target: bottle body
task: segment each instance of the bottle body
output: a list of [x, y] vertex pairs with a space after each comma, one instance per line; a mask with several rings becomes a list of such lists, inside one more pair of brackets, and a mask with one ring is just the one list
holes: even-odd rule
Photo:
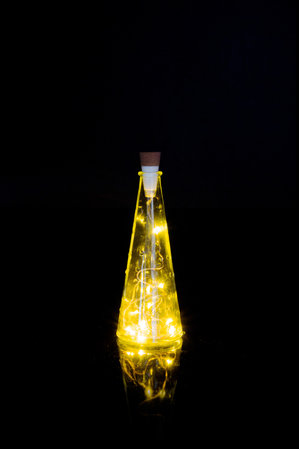
[[168, 230], [162, 192], [161, 179], [162, 172], [157, 172], [155, 180], [151, 180], [151, 189], [148, 188], [149, 184], [146, 173], [139, 172], [140, 181], [127, 267], [118, 325], [117, 336], [122, 340], [140, 345], [164, 346], [180, 338], [183, 334], [182, 329], [171, 252]]

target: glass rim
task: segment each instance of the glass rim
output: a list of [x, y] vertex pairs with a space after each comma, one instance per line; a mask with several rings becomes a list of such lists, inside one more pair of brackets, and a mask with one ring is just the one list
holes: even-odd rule
[[161, 171], [153, 172], [149, 173], [141, 171], [139, 171], [138, 174], [140, 176], [146, 175], [157, 174], [158, 176], [162, 176], [163, 174], [163, 172]]

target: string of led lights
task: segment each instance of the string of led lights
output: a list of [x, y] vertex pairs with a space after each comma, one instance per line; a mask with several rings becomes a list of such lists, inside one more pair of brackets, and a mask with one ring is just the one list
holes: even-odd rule
[[145, 399], [140, 404], [152, 401], [158, 398], [163, 399], [171, 396], [171, 392], [173, 385], [169, 383], [174, 371], [179, 365], [182, 342], [178, 340], [177, 344], [167, 350], [161, 351], [145, 351], [142, 349], [133, 350], [131, 346], [119, 346], [121, 367], [123, 372], [124, 378], [127, 383], [131, 383], [136, 387], [142, 387]]
[[124, 339], [138, 344], [157, 343], [161, 341], [167, 341], [181, 337], [182, 332], [172, 265], [167, 224], [163, 208], [162, 196], [157, 195], [151, 198], [141, 198], [141, 203], [137, 204], [130, 251], [129, 255], [126, 280], [120, 313], [118, 331], [118, 336]]

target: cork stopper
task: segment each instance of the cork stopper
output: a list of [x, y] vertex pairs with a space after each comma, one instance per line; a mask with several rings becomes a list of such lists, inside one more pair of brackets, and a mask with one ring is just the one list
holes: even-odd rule
[[147, 167], [148, 166], [154, 166], [159, 167], [160, 163], [161, 152], [140, 152], [140, 156], [141, 166]]
[[145, 194], [147, 198], [153, 198], [155, 194], [157, 188], [158, 174], [160, 162], [161, 152], [140, 152], [140, 156], [141, 166], [143, 174], [143, 179]]

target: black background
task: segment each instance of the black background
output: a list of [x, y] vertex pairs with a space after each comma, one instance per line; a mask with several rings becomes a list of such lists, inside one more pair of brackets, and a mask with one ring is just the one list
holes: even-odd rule
[[[37, 288], [37, 299], [33, 304], [32, 313], [49, 342], [49, 350], [42, 346], [38, 354], [46, 359], [44, 368], [38, 370], [35, 382], [40, 382], [39, 373], [45, 374], [47, 381], [42, 381], [41, 397], [46, 406], [52, 436], [57, 430], [66, 432], [66, 439], [95, 438], [101, 442], [107, 437], [117, 443], [133, 441], [135, 445], [147, 435], [146, 442], [159, 435], [159, 443], [164, 439], [174, 442], [178, 436], [191, 443], [196, 437], [200, 443], [230, 441], [240, 444], [252, 443], [258, 439], [284, 439], [284, 417], [286, 388], [283, 373], [287, 374], [287, 365], [285, 328], [288, 318], [284, 311], [294, 295], [294, 243], [295, 235], [292, 216], [285, 216], [283, 221], [277, 216], [242, 214], [217, 215], [195, 214], [188, 209], [178, 211], [169, 209], [167, 214], [180, 307], [185, 333], [172, 419], [162, 426], [157, 422], [130, 423], [115, 336], [123, 285], [133, 217], [133, 210], [128, 215], [106, 209], [101, 217], [85, 216], [84, 220], [46, 218], [37, 221], [35, 231], [44, 230], [38, 253], [34, 252], [34, 269], [30, 263], [31, 276], [21, 283], [24, 292], [30, 292], [30, 303]], [[38, 331], [33, 338], [41, 339]], [[24, 307], [28, 313], [26, 300]]]
[[[295, 207], [295, 30], [295, 2], [278, 0], [197, 2], [187, 1], [103, 2], [94, 10], [82, 6], [49, 10], [43, 15], [36, 32], [27, 24], [27, 32], [18, 43], [26, 55], [19, 68], [21, 87], [28, 96], [18, 112], [20, 127], [27, 117], [26, 127], [17, 128], [21, 143], [11, 141], [1, 156], [6, 163], [1, 163], [1, 204], [54, 207], [130, 207], [135, 193], [135, 175], [139, 167], [137, 151], [163, 150], [162, 167], [166, 173], [169, 192], [168, 206], [206, 208]], [[33, 104], [33, 92], [37, 93], [38, 101]], [[31, 103], [35, 116], [28, 107]], [[25, 36], [32, 36], [27, 43]]]
[[[295, 207], [295, 8], [292, 1], [161, 2], [101, 3], [96, 12], [78, 7], [57, 13], [41, 53], [46, 57], [45, 66], [39, 67], [41, 102], [49, 105], [50, 114], [41, 115], [42, 128], [39, 134], [35, 123], [28, 131], [27, 151], [8, 153], [6, 163], [1, 165], [1, 206], [85, 207], [84, 214], [39, 213], [33, 221], [19, 217], [4, 235], [10, 247], [10, 258], [5, 260], [22, 290], [20, 311], [41, 330], [32, 334], [37, 348], [32, 356], [38, 366], [31, 377], [40, 394], [41, 423], [48, 427], [41, 438], [49, 440], [60, 431], [66, 440], [95, 436], [101, 446], [108, 440], [141, 445], [140, 441], [150, 441], [150, 433], [140, 436], [137, 428], [129, 423], [115, 338], [138, 184], [138, 151], [162, 150], [162, 179], [178, 293], [185, 335], [171, 427], [151, 431], [167, 439], [184, 438], [185, 442], [236, 442], [239, 447], [283, 436], [283, 394], [279, 372], [285, 365], [283, 337], [283, 305], [292, 296], [294, 231], [294, 213], [287, 209]], [[40, 333], [46, 334], [49, 345], [40, 342]], [[264, 209], [283, 207], [283, 212]], [[98, 213], [88, 212], [87, 208], [98, 208]]]
[[4, 343], [10, 359], [4, 371], [9, 374], [7, 389], [9, 393], [8, 416], [14, 417], [14, 426], [24, 438], [33, 436], [40, 441], [60, 441], [90, 444], [91, 440], [104, 444], [107, 438], [116, 444], [145, 442], [160, 445], [161, 441], [176, 442], [178, 437], [191, 444], [196, 439], [199, 444], [229, 442], [239, 445], [252, 444], [258, 441], [285, 441], [285, 412], [290, 396], [286, 380], [289, 376], [288, 349], [292, 341], [290, 318], [295, 291], [295, 218], [293, 213], [278, 214], [226, 213], [199, 213], [189, 209], [167, 209], [167, 201], [166, 208], [180, 308], [185, 335], [172, 416], [165, 425], [141, 420], [130, 422], [115, 336], [133, 220], [133, 211], [103, 209], [100, 217], [90, 213], [79, 216], [40, 214], [32, 218], [16, 216], [3, 233], [8, 251], [4, 255], [2, 285], [7, 284], [3, 309]]

